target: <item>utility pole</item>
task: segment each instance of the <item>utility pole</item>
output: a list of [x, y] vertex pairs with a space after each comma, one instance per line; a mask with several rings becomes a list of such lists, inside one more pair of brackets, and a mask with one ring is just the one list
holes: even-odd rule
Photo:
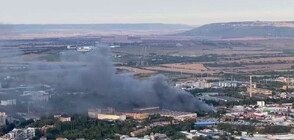
[[27, 112], [29, 115], [30, 111], [30, 102], [28, 102], [28, 106], [27, 111], [29, 112]]
[[250, 87], [249, 88], [250, 98], [252, 98], [252, 76], [250, 74], [250, 86], [249, 84]]
[[[290, 81], [290, 77], [288, 73], [287, 85], [287, 89], [286, 89], [288, 92]], [[289, 71], [289, 70], [288, 69], [288, 71]]]

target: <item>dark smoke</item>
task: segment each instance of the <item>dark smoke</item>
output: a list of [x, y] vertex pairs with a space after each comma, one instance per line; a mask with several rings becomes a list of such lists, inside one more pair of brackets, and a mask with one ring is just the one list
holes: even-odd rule
[[[133, 108], [144, 107], [158, 106], [162, 108], [183, 111], [198, 111], [196, 110], [212, 111], [211, 107], [184, 91], [180, 91], [173, 88], [168, 84], [165, 76], [161, 75], [152, 76], [149, 80], [142, 80], [134, 79], [133, 74], [117, 74], [111, 56], [111, 52], [109, 48], [103, 47], [100, 47], [88, 53], [81, 53], [74, 51], [66, 51], [61, 56], [61, 65], [49, 65], [45, 62], [32, 63], [30, 66], [29, 72], [23, 74], [27, 86], [38, 83], [53, 85], [57, 91], [55, 95], [47, 102], [40, 102], [34, 105], [31, 105], [31, 110], [42, 112], [53, 112], [60, 111], [77, 113], [86, 111], [90, 108], [103, 107], [112, 107], [123, 110], [132, 110]], [[8, 41], [8, 47], [0, 39], [0, 64], [23, 64], [27, 62], [22, 59], [22, 51], [17, 47], [11, 47], [9, 43], [15, 43], [12, 41]], [[6, 28], [1, 29], [3, 26], [0, 25], [0, 31], [5, 31], [0, 34], [1, 36], [6, 37], [12, 34], [11, 29]], [[75, 66], [68, 68], [67, 61], [73, 61], [74, 59], [77, 64]], [[43, 65], [46, 65], [47, 72], [39, 72], [44, 70]], [[80, 63], [86, 63], [81, 67]]]
[[[117, 74], [111, 58], [111, 52], [109, 48], [104, 47], [100, 47], [86, 54], [75, 52], [66, 52], [62, 56], [64, 63], [69, 58], [74, 58], [81, 62], [87, 63], [87, 65], [80, 69], [76, 68], [66, 71], [56, 71], [41, 75], [33, 76], [35, 80], [42, 81], [43, 83], [56, 84], [60, 93], [55, 97], [53, 97], [45, 109], [74, 112], [81, 112], [87, 110], [88, 108], [101, 107], [113, 107], [117, 109], [131, 110], [131, 109], [139, 107], [145, 107], [158, 106], [162, 108], [183, 111], [198, 111], [196, 110], [212, 111], [211, 107], [184, 91], [180, 91], [171, 87], [167, 82], [166, 78], [162, 75], [153, 76], [148, 80], [138, 80], [133, 78], [133, 75], [129, 74]], [[75, 92], [85, 92], [86, 94], [67, 95], [66, 93], [73, 93]]]
[[4, 25], [0, 23], [0, 64], [3, 63], [18, 63], [20, 62], [22, 58], [20, 57], [22, 56], [21, 54], [22, 52], [18, 49], [20, 48], [14, 47], [6, 47], [6, 45], [11, 45], [14, 43], [12, 42], [6, 41], [8, 40], [14, 35], [13, 31], [12, 26]]

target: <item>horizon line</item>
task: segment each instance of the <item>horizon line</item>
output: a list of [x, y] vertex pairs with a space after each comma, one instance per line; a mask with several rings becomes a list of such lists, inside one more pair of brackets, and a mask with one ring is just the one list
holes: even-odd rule
[[112, 23], [111, 22], [107, 23], [1, 23], [0, 21], [0, 25], [118, 25], [123, 24], [127, 25], [144, 24], [157, 24], [174, 25], [180, 25], [195, 26], [199, 26], [209, 24], [219, 23], [223, 23], [246, 22], [294, 22], [294, 20], [236, 20], [232, 21], [228, 21], [212, 22], [211, 22], [203, 24], [197, 24], [199, 25], [194, 24], [176, 23], [167, 23], [161, 22], [163, 23], [157, 22], [138, 22], [134, 23], [130, 22]]

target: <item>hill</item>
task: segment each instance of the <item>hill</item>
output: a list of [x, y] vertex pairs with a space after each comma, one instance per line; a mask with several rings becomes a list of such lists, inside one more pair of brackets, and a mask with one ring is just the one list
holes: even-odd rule
[[194, 29], [181, 33], [180, 33], [176, 35], [191, 36], [208, 37], [229, 38], [253, 37], [294, 37], [294, 22], [282, 22], [284, 21], [278, 22], [265, 22], [257, 21], [255, 22], [238, 22], [220, 23], [216, 23], [204, 25]]

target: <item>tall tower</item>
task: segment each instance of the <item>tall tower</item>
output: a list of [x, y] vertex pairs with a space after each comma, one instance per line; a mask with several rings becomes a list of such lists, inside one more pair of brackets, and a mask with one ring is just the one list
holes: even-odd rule
[[252, 98], [252, 76], [250, 74], [250, 86], [249, 84], [250, 87], [249, 88], [250, 98]]
[[142, 53], [141, 51], [139, 55], [140, 55], [138, 62], [137, 61], [136, 66], [147, 66], [148, 65], [148, 61], [145, 60], [148, 59], [149, 52], [148, 54], [147, 50], [149, 47], [144, 46], [146, 47], [142, 48]]

